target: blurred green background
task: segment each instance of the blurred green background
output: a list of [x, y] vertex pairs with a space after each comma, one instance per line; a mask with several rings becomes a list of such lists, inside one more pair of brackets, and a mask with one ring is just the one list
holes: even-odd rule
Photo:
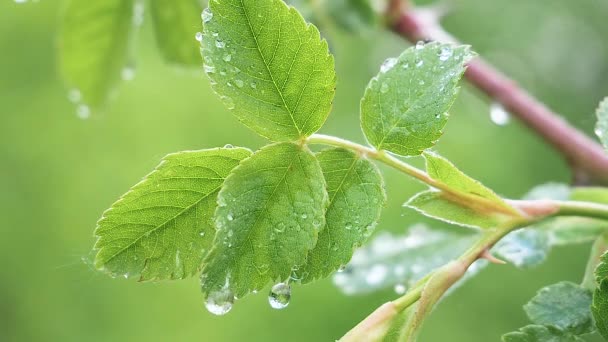
[[[157, 52], [148, 19], [138, 38], [137, 77], [123, 85], [106, 111], [79, 120], [58, 75], [55, 45], [61, 1], [49, 0], [20, 4], [7, 0], [0, 2], [0, 240], [0, 341], [331, 341], [338, 338], [378, 306], [396, 296], [390, 291], [352, 298], [339, 293], [329, 279], [310, 286], [293, 288], [292, 304], [285, 311], [272, 311], [264, 294], [253, 295], [237, 302], [232, 312], [223, 318], [210, 315], [204, 308], [196, 279], [150, 284], [110, 278], [94, 271], [90, 265], [94, 223], [106, 208], [159, 162], [161, 156], [174, 151], [214, 147], [229, 143], [256, 148], [265, 142], [238, 123], [213, 94], [202, 70], [184, 70], [166, 65]], [[445, 22], [448, 29], [582, 129], [589, 133], [594, 123], [594, 110], [599, 100], [608, 93], [608, 0], [460, 0]], [[468, 173], [507, 197], [519, 197], [536, 184], [551, 181], [567, 182], [570, 176], [561, 158], [518, 122], [499, 127], [489, 120], [489, 103], [472, 88], [465, 86], [437, 149]], [[450, 341], [476, 342], [498, 341], [501, 334], [528, 324], [521, 306], [542, 286], [562, 280], [581, 281], [589, 245], [555, 249], [543, 267], [522, 271], [510, 266], [491, 266], [443, 302], [426, 325], [421, 342]], [[363, 142], [358, 123], [358, 103], [365, 86], [385, 58], [399, 54], [408, 45], [391, 34], [378, 30], [355, 35], [338, 32], [325, 32], [335, 54], [339, 80], [334, 110], [322, 132]], [[389, 202], [378, 229], [402, 232], [414, 222], [427, 221], [400, 205], [422, 186], [385, 168]]]

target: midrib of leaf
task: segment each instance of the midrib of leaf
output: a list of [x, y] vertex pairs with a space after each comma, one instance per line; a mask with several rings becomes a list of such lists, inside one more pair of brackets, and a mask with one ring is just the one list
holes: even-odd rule
[[[287, 111], [294, 125], [297, 130], [299, 135], [303, 135], [301, 130], [296, 123], [292, 112], [288, 106], [283, 95], [282, 91], [277, 84], [273, 74], [270, 69], [270, 67], [263, 54], [261, 50], [254, 30], [251, 24], [251, 21], [247, 12], [247, 10], [244, 4], [244, 0], [240, 0], [241, 6], [249, 28], [256, 45], [256, 49], [258, 52], [262, 60], [270, 78], [282, 101], [283, 105]], [[283, 22], [279, 21], [279, 37], [277, 41], [277, 45], [274, 50], [273, 55], [276, 54], [280, 40], [282, 23]], [[285, 84], [287, 84], [289, 77], [289, 75], [286, 79]], [[298, 52], [301, 47], [299, 43]], [[291, 65], [290, 70], [291, 72]]]
[[[350, 167], [348, 169], [341, 181], [339, 185], [334, 193], [331, 198], [330, 201], [329, 208], [332, 205], [335, 198], [340, 191], [343, 191], [343, 187], [344, 183], [348, 177], [355, 167], [355, 166], [359, 160], [355, 157], [354, 160]], [[360, 179], [360, 176], [355, 172], [356, 173], [358, 178]], [[338, 171], [334, 171], [334, 172], [338, 172], [339, 170]]]
[[[202, 197], [195, 202], [164, 222], [157, 226], [153, 229], [144, 233], [131, 243], [124, 247], [107, 259], [106, 263], [107, 263], [119, 255], [125, 252], [129, 249], [135, 245], [143, 238], [150, 235], [154, 234], [161, 229], [166, 228], [167, 224], [173, 221], [196, 206], [202, 201], [218, 191], [221, 187], [221, 185], [212, 190], [206, 195]], [[182, 191], [182, 189], [179, 190]]]

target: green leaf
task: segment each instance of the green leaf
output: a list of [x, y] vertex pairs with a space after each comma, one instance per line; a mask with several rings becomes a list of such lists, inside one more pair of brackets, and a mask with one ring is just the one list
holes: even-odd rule
[[98, 250], [95, 262], [96, 267], [104, 270], [113, 275], [140, 276], [140, 280], [180, 279], [195, 274], [200, 268], [203, 257], [209, 251], [215, 231], [213, 216], [216, 205], [216, 198], [224, 179], [239, 162], [251, 154], [249, 150], [241, 148], [223, 148], [198, 151], [182, 152], [168, 155], [157, 168], [129, 191], [108, 210], [99, 221], [95, 234], [99, 238], [94, 248]]
[[135, 0], [116, 0], [94, 1], [69, 0], [64, 13], [59, 42], [60, 64], [63, 77], [67, 85], [77, 93], [80, 101], [85, 105], [94, 108], [102, 107], [121, 78], [121, 74], [128, 62], [135, 29]]
[[368, 0], [334, 0], [322, 3], [327, 7], [327, 11], [329, 15], [338, 26], [348, 32], [360, 32], [376, 25], [379, 21], [378, 14], [372, 6], [372, 2]]
[[592, 312], [595, 322], [595, 324], [600, 334], [606, 339], [608, 339], [608, 280], [604, 279], [603, 281], [599, 282], [599, 286], [594, 292], [593, 296], [593, 300], [591, 308]]
[[[334, 283], [345, 293], [350, 295], [372, 292], [387, 288], [394, 287], [397, 292], [402, 294], [412, 285], [435, 269], [442, 266], [460, 255], [478, 238], [478, 234], [473, 234], [459, 231], [449, 230], [431, 229], [425, 225], [419, 224], [410, 228], [405, 235], [397, 235], [387, 232], [381, 232], [367, 245], [357, 250], [350, 262], [343, 271], [334, 275]], [[472, 267], [472, 273], [476, 272], [476, 267]]]
[[269, 281], [286, 281], [296, 268], [305, 264], [307, 254], [316, 244], [318, 232], [325, 225], [325, 211], [328, 204], [328, 197], [322, 171], [313, 154], [305, 147], [290, 143], [279, 143], [265, 147], [240, 164], [226, 180], [218, 196], [218, 207], [215, 214], [217, 233], [213, 249], [206, 259], [202, 277], [202, 290], [205, 295], [228, 288], [236, 297], [241, 297], [252, 291], [262, 289]]
[[578, 187], [573, 189], [570, 199], [576, 201], [581, 201], [592, 202], [602, 204], [608, 204], [608, 188], [600, 187]]
[[201, 64], [200, 47], [194, 38], [196, 33], [200, 31], [201, 19], [201, 13], [204, 7], [202, 0], [150, 0], [150, 11], [152, 16], [157, 44], [163, 56], [167, 62], [187, 66], [197, 66]]
[[474, 56], [466, 45], [455, 47], [447, 44], [431, 43], [426, 45], [420, 44], [405, 51], [398, 59], [392, 58], [385, 61], [380, 72], [368, 85], [361, 103], [361, 118], [362, 128], [370, 144], [380, 150], [386, 150], [403, 156], [419, 155], [426, 149], [432, 147], [442, 134], [442, 130], [448, 119], [447, 113], [456, 98], [459, 89], [458, 83], [465, 70], [465, 64]]
[[329, 113], [334, 95], [335, 83], [334, 61], [328, 50], [327, 42], [321, 39], [317, 28], [306, 23], [299, 13], [279, 0], [218, 0], [209, 2], [210, 8], [205, 13], [204, 37], [202, 45], [206, 71], [212, 81], [214, 89], [242, 123], [261, 135], [274, 141], [294, 140], [311, 135], [323, 125]]
[[576, 284], [568, 282], [561, 282], [543, 288], [523, 307], [529, 318], [533, 323], [541, 325], [551, 325], [563, 331], [578, 335], [593, 332], [591, 312], [590, 308], [592, 300], [592, 295], [590, 291]]
[[326, 215], [326, 225], [319, 235], [317, 244], [308, 256], [307, 264], [297, 272], [305, 283], [326, 277], [347, 263], [351, 258], [355, 248], [360, 247], [373, 232], [379, 218], [386, 199], [382, 177], [376, 166], [368, 160], [350, 151], [336, 148], [323, 151], [316, 155], [324, 174], [330, 201]]
[[502, 340], [504, 342], [584, 342], [585, 340], [571, 334], [559, 330], [558, 328], [550, 326], [534, 325], [528, 325], [517, 332], [513, 332], [503, 335]]
[[595, 132], [598, 137], [606, 149], [608, 146], [608, 97], [606, 97], [599, 105], [596, 111], [597, 118], [597, 122]]
[[601, 255], [599, 264], [597, 266], [594, 272], [595, 273], [596, 281], [599, 285], [603, 280], [608, 279], [608, 252], [605, 252], [605, 253]]
[[455, 224], [472, 227], [489, 228], [496, 227], [507, 220], [520, 215], [515, 209], [511, 207], [492, 191], [477, 181], [465, 175], [446, 159], [436, 154], [425, 152], [427, 173], [432, 179], [450, 189], [450, 192], [432, 190], [419, 193], [407, 202], [405, 206], [412, 208], [427, 216]]

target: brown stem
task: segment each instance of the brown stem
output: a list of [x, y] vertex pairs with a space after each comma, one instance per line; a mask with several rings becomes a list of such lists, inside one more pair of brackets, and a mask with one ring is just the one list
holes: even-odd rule
[[[578, 184], [588, 184], [593, 183], [608, 184], [608, 156], [600, 145], [587, 136], [570, 125], [558, 115], [519, 86], [512, 80], [492, 66], [479, 56], [471, 61], [465, 74], [466, 78], [480, 90], [494, 100], [500, 103], [510, 112], [540, 136], [564, 157], [572, 169], [574, 181]], [[446, 42], [455, 42], [457, 41], [441, 28], [438, 16], [428, 9], [415, 9], [405, 6], [406, 10], [401, 11], [400, 15], [392, 15], [391, 28], [396, 33], [412, 42], [429, 39]]]

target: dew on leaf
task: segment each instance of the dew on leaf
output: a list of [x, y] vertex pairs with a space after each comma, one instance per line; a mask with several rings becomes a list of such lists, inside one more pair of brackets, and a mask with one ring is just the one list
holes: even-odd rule
[[380, 89], [381, 93], [387, 93], [389, 90], [389, 85], [387, 83], [383, 83]]
[[420, 67], [423, 66], [424, 62], [423, 60], [419, 60], [416, 64], [416, 67]]
[[232, 309], [235, 299], [233, 292], [229, 288], [225, 288], [220, 290], [212, 292], [209, 294], [205, 302], [205, 306], [207, 310], [211, 313], [215, 315], [224, 315], [228, 313]]
[[450, 47], [446, 46], [445, 46], [441, 48], [439, 52], [439, 57], [440, 61], [446, 61], [452, 56], [453, 52], [453, 51]]
[[208, 23], [213, 18], [213, 14], [207, 7], [201, 14], [201, 18], [203, 22], [204, 23]]
[[416, 51], [417, 50], [421, 50], [424, 49], [425, 43], [424, 41], [418, 41], [415, 46]]
[[204, 67], [204, 71], [209, 74], [210, 73], [214, 73], [215, 71], [215, 67], [207, 64], [205, 64]]
[[396, 64], [397, 64], [398, 60], [397, 58], [389, 58], [384, 61], [384, 62], [381, 66], [380, 72], [385, 73], [392, 69]]
[[222, 148], [228, 149], [232, 149], [235, 147], [231, 144], [227, 144]]
[[224, 61], [226, 62], [230, 62], [232, 58], [232, 55], [230, 54], [226, 54], [223, 58]]
[[269, 294], [268, 299], [270, 306], [275, 309], [284, 309], [289, 305], [291, 297], [291, 290], [290, 286], [286, 283], [279, 283], [274, 285], [271, 290]]
[[224, 42], [220, 40], [216, 40], [215, 44], [217, 48], [221, 49], [225, 48], [226, 45], [225, 42]]
[[202, 42], [203, 38], [203, 36], [202, 32], [198, 32], [195, 34], [195, 38], [198, 42]]
[[238, 79], [237, 80], [236, 78], [235, 83], [238, 88], [242, 88], [244, 86], [244, 82], [242, 80]]

